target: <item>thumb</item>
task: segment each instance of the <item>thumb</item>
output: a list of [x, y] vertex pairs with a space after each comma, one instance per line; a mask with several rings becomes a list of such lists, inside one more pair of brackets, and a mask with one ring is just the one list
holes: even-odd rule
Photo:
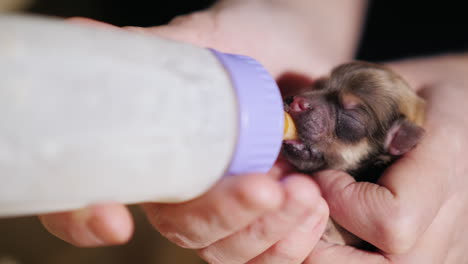
[[314, 175], [314, 177], [321, 188], [324, 198], [328, 202], [332, 218], [343, 227], [364, 240], [387, 252], [391, 252], [400, 251], [393, 242], [395, 239], [393, 228], [392, 220], [398, 218], [398, 204], [393, 194], [387, 188], [368, 182], [356, 182], [354, 178], [344, 172], [338, 171], [323, 171]]
[[[357, 182], [349, 175], [343, 172], [335, 171], [324, 171], [317, 174], [316, 179], [329, 206], [331, 215], [338, 224], [387, 253], [394, 254], [400, 254], [408, 251], [431, 224], [446, 200], [450, 194], [449, 177], [452, 173], [451, 162], [456, 159], [456, 147], [447, 145], [446, 135], [448, 135], [440, 125], [432, 124], [427, 130], [426, 138], [414, 149], [399, 159], [386, 170], [380, 178], [377, 184], [366, 182]], [[449, 149], [439, 156], [432, 153], [440, 153], [440, 149]]]

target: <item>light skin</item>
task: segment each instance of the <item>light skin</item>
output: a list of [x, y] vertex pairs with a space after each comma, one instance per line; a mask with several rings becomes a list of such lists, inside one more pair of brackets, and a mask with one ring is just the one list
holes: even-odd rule
[[[388, 63], [391, 67], [409, 81], [427, 100], [426, 136], [419, 146], [386, 171], [378, 185], [367, 183], [355, 183], [351, 177], [341, 172], [325, 171], [313, 178], [296, 173], [284, 162], [279, 161], [269, 173], [226, 177], [204, 195], [190, 202], [179, 204], [143, 204], [150, 221], [159, 232], [180, 246], [197, 250], [202, 258], [211, 263], [428, 263], [465, 263], [468, 258], [463, 250], [468, 244], [468, 230], [464, 227], [468, 217], [467, 181], [463, 177], [468, 168], [463, 161], [467, 146], [468, 124], [464, 115], [468, 110], [463, 98], [468, 98], [468, 55], [451, 55]], [[210, 9], [176, 19], [166, 26], [151, 28], [126, 28], [141, 34], [152, 34], [230, 52], [245, 54], [257, 58], [278, 80], [288, 73], [313, 79], [327, 73], [334, 65], [351, 60], [358, 40], [365, 3], [357, 1], [319, 1], [227, 0], [220, 2]], [[43, 215], [40, 219], [48, 230], [66, 241], [78, 246], [92, 247], [125, 243], [131, 236], [133, 229], [132, 219], [127, 209], [118, 203], [92, 206], [77, 212]], [[319, 240], [330, 214], [341, 225], [380, 248], [378, 253], [369, 253], [349, 247], [329, 245]], [[110, 26], [78, 18], [77, 23], [86, 23], [106, 27]], [[298, 85], [292, 80], [291, 86]]]
[[[468, 245], [465, 223], [468, 218], [468, 198], [465, 191], [468, 184], [465, 174], [468, 167], [465, 162], [467, 142], [466, 135], [468, 128], [464, 114], [467, 108], [464, 102], [468, 95], [468, 54], [459, 54], [409, 60], [389, 63], [392, 68], [404, 76], [421, 94], [427, 101], [427, 115], [425, 125], [427, 135], [420, 145], [387, 170], [377, 185], [366, 183], [355, 183], [348, 175], [338, 172], [325, 172], [318, 175], [317, 181], [330, 208], [331, 215], [348, 229], [377, 246], [381, 250], [382, 262], [373, 262], [360, 252], [354, 251], [361, 256], [351, 263], [465, 263], [468, 259], [465, 249]], [[324, 260], [319, 255], [327, 255], [318, 246], [309, 258], [321, 260], [313, 263], [335, 263]], [[346, 258], [346, 254], [335, 254], [336, 260], [353, 259]], [[335, 245], [332, 249], [344, 253], [347, 249]]]

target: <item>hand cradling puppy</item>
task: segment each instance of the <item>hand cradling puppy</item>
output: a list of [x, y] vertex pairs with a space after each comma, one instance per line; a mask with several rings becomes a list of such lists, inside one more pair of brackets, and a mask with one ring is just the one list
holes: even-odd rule
[[[320, 170], [331, 169], [345, 171], [360, 181], [376, 182], [384, 169], [399, 157], [414, 148], [420, 141], [424, 134], [423, 124], [425, 103], [400, 76], [383, 66], [364, 62], [352, 62], [335, 67], [329, 76], [317, 80], [310, 87], [284, 99], [285, 111], [294, 124], [294, 127], [288, 122], [288, 135], [283, 141], [282, 156], [300, 171], [311, 175]], [[363, 242], [330, 220], [328, 227], [322, 239], [332, 243], [360, 246]]]

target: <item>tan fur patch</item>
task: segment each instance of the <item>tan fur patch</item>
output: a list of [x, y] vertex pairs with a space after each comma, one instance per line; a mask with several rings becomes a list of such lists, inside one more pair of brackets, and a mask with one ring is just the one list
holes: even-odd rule
[[425, 118], [425, 101], [419, 96], [416, 93], [409, 85], [408, 83], [399, 76], [388, 69], [393, 75], [395, 85], [394, 88], [397, 91], [389, 91], [393, 93], [398, 96], [399, 107], [399, 111], [406, 116], [409, 121], [414, 123], [419, 126], [423, 125]]
[[418, 96], [413, 92], [410, 93], [412, 94], [409, 93], [405, 96], [402, 97], [400, 101], [400, 111], [406, 116], [409, 121], [414, 123], [419, 126], [422, 126], [424, 122], [425, 118], [425, 106], [426, 104], [424, 100]]
[[362, 100], [357, 96], [349, 92], [344, 94], [341, 97], [341, 102], [344, 108], [347, 109], [352, 109], [359, 105], [360, 104], [362, 104]]
[[342, 144], [336, 148], [336, 153], [340, 153], [342, 161], [338, 168], [333, 169], [346, 170], [350, 170], [355, 169], [364, 158], [366, 158], [372, 149], [367, 139], [361, 141], [356, 144]]

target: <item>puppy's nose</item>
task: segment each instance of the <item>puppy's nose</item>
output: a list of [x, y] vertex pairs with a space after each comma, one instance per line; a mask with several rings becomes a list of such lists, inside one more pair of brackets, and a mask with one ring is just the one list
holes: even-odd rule
[[308, 109], [310, 109], [311, 105], [309, 101], [308, 103], [308, 100], [302, 97], [296, 96], [294, 96], [289, 106], [289, 112], [295, 113], [299, 113], [304, 111]]

